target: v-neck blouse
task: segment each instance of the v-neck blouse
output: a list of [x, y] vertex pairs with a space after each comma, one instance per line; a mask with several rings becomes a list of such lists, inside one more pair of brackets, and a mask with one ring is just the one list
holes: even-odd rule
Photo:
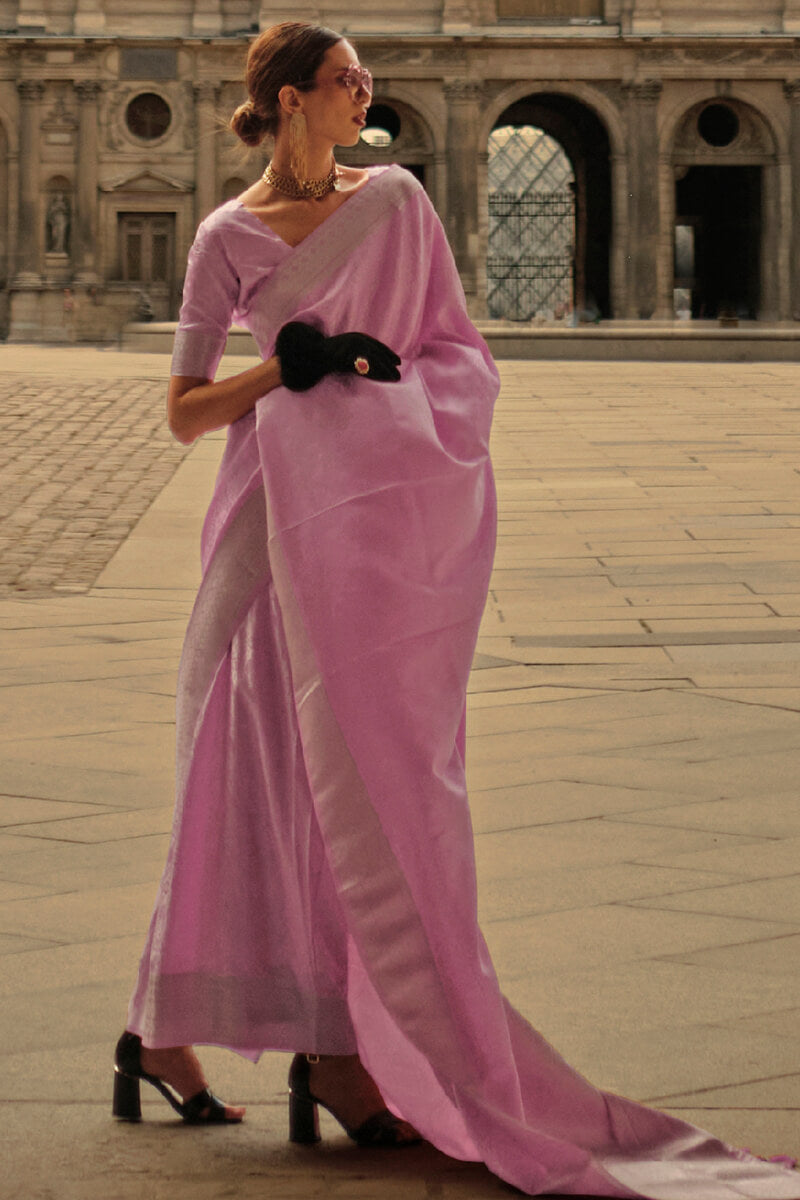
[[257, 302], [257, 296], [279, 264], [313, 240], [335, 230], [337, 217], [369, 189], [371, 179], [392, 167], [369, 168], [370, 179], [294, 247], [285, 241], [236, 197], [222, 204], [201, 222], [189, 253], [181, 308], [172, 357], [171, 374], [213, 379], [225, 347], [228, 331], [233, 323], [250, 328], [249, 316]]

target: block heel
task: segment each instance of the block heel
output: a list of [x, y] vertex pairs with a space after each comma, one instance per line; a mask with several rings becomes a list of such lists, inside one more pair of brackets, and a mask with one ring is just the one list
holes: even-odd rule
[[139, 1036], [126, 1031], [118, 1041], [115, 1053], [115, 1070], [112, 1115], [120, 1120], [141, 1121], [140, 1081], [144, 1080], [158, 1091], [185, 1122], [192, 1124], [231, 1124], [241, 1122], [241, 1116], [228, 1116], [225, 1104], [206, 1087], [188, 1100], [184, 1102], [168, 1084], [144, 1071], [141, 1064], [142, 1043]]
[[356, 1128], [348, 1127], [330, 1106], [319, 1100], [310, 1092], [310, 1066], [319, 1061], [319, 1055], [297, 1054], [293, 1058], [289, 1073], [289, 1141], [299, 1144], [315, 1144], [321, 1140], [319, 1127], [318, 1108], [320, 1104], [336, 1119], [350, 1138], [362, 1147], [400, 1147], [419, 1143], [422, 1139], [414, 1129], [385, 1108], [375, 1113]]
[[141, 1120], [140, 1079], [126, 1075], [115, 1067], [112, 1110], [112, 1115], [121, 1120], [136, 1122]]
[[314, 1144], [320, 1141], [319, 1120], [317, 1103], [308, 1096], [299, 1094], [294, 1091], [290, 1091], [289, 1102], [289, 1141], [298, 1144]]

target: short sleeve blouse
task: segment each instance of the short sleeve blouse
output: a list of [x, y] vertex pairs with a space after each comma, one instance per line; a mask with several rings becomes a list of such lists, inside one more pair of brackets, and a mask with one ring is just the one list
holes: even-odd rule
[[171, 369], [172, 374], [213, 379], [225, 348], [228, 333], [236, 311], [240, 292], [239, 276], [227, 254], [218, 230], [209, 222], [202, 222], [189, 253], [178, 326], [175, 337]]

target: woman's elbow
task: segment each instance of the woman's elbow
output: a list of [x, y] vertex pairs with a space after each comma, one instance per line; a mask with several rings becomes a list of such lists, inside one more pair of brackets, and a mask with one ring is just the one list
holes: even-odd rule
[[167, 425], [173, 437], [180, 443], [189, 446], [199, 434], [193, 428], [181, 406], [168, 401], [167, 408]]
[[166, 413], [168, 427], [173, 437], [183, 445], [190, 445], [202, 432], [194, 418], [193, 407], [187, 401], [187, 393], [175, 391], [171, 389], [167, 397]]

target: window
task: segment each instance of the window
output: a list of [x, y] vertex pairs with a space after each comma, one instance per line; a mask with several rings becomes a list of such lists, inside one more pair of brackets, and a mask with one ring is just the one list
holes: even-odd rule
[[372, 147], [388, 147], [394, 142], [400, 133], [401, 123], [398, 114], [391, 106], [379, 103], [371, 106], [368, 111], [366, 119], [367, 123], [361, 134], [361, 140]]
[[121, 276], [126, 282], [137, 283], [146, 287], [154, 284], [168, 285], [172, 282], [173, 266], [174, 214], [145, 213], [141, 214], [125, 213], [120, 215]]
[[147, 141], [157, 140], [165, 134], [171, 123], [172, 115], [168, 104], [159, 94], [147, 92], [135, 96], [129, 103], [126, 109], [125, 119], [129, 130], [137, 137]]
[[712, 103], [702, 110], [698, 118], [698, 129], [701, 136], [706, 143], [716, 148], [723, 148], [732, 144], [739, 134], [740, 126], [739, 118], [732, 108], [724, 104]]

